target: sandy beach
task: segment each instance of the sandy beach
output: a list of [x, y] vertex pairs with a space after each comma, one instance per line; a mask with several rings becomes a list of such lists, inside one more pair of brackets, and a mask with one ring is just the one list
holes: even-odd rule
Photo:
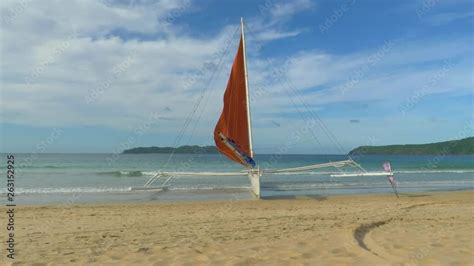
[[[16, 256], [14, 261], [6, 259], [2, 245], [2, 263], [46, 265], [82, 264], [111, 265], [121, 264], [152, 265], [323, 265], [331, 264], [348, 265], [474, 265], [474, 191], [404, 194], [397, 200], [393, 195], [368, 195], [256, 200], [232, 201], [192, 202], [104, 205], [16, 206], [15, 227]], [[4, 229], [6, 219], [0, 219]], [[2, 233], [2, 243], [7, 240]]]

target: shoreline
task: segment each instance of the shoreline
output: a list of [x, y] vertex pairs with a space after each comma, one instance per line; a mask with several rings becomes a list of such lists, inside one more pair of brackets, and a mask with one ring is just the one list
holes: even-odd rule
[[[15, 263], [39, 263], [61, 265], [65, 263], [82, 264], [113, 264], [172, 265], [233, 264], [237, 265], [256, 264], [286, 265], [291, 264], [369, 264], [373, 265], [402, 264], [452, 264], [469, 265], [474, 255], [474, 226], [473, 222], [474, 190], [439, 192], [402, 194], [399, 199], [390, 194], [344, 195], [321, 197], [297, 197], [290, 199], [244, 200], [89, 204], [16, 206], [15, 220], [17, 227], [15, 231], [16, 251]], [[1, 262], [13, 263], [2, 257]], [[2, 233], [2, 242], [6, 241]]]
[[[252, 196], [251, 192], [245, 190], [244, 193], [248, 193], [251, 197], [238, 199], [233, 198], [225, 199], [188, 199], [143, 201], [124, 201], [114, 202], [110, 201], [98, 202], [70, 202], [39, 204], [20, 204], [16, 207], [34, 208], [55, 207], [65, 206], [64, 205], [79, 207], [84, 206], [117, 206], [140, 205], [156, 205], [179, 204], [194, 204], [217, 203], [240, 202], [268, 201], [281, 200], [306, 200], [328, 198], [345, 198], [352, 197], [356, 198], [361, 197], [388, 197], [393, 196], [394, 200], [398, 200], [393, 192], [377, 192], [359, 193], [337, 194], [318, 194], [296, 195], [269, 196], [258, 199]], [[474, 195], [474, 188], [452, 188], [454, 189], [414, 192], [399, 192], [399, 197], [410, 197], [417, 196], [421, 194], [437, 194], [463, 192], [472, 192]], [[83, 192], [79, 193], [75, 192], [65, 192], [63, 193], [54, 193], [57, 194], [71, 195], [78, 194], [91, 194], [102, 195], [104, 192]], [[128, 192], [106, 192], [113, 194], [124, 194]], [[223, 189], [222, 192], [226, 193], [233, 189]], [[201, 191], [192, 193], [202, 193], [207, 195], [206, 191]], [[186, 194], [191, 192], [182, 192]], [[132, 192], [136, 194], [140, 193]]]
[[[157, 192], [149, 191], [119, 191], [97, 192], [65, 192], [43, 193], [15, 193], [17, 206], [41, 206], [45, 207], [59, 205], [80, 205], [85, 204], [89, 205], [132, 204], [159, 204], [189, 202], [201, 202], [251, 201], [255, 199], [250, 189], [240, 189], [225, 188], [221, 189], [174, 190]], [[349, 190], [344, 193], [342, 189], [321, 189], [303, 192], [293, 191], [279, 191], [279, 194], [264, 192], [263, 196], [260, 200], [292, 199], [309, 198], [346, 197], [369, 196], [395, 196], [390, 187], [384, 188], [374, 191]], [[427, 193], [443, 193], [469, 191], [474, 191], [474, 187], [454, 187], [452, 188], [442, 188], [419, 191], [405, 191], [408, 189], [399, 188], [399, 195], [405, 195]], [[0, 193], [0, 197], [6, 197], [6, 193]]]

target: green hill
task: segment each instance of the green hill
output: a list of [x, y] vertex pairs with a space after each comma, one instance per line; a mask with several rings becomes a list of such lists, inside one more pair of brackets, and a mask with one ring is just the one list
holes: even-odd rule
[[138, 154], [159, 153], [172, 153], [174, 149], [174, 153], [179, 154], [208, 154], [217, 153], [217, 150], [215, 146], [200, 146], [194, 145], [192, 146], [181, 146], [176, 148], [170, 147], [139, 147], [126, 150], [125, 150], [121, 153], [128, 154]]
[[424, 144], [395, 145], [381, 146], [361, 146], [349, 152], [350, 155], [360, 154], [364, 154], [368, 155], [372, 154], [397, 155], [436, 155], [440, 154], [447, 155], [474, 155], [474, 137], [469, 137], [464, 139], [434, 143]]

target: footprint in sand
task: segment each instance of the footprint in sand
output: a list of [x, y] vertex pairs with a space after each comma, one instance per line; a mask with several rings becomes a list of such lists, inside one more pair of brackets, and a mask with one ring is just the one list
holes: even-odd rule
[[393, 247], [393, 248], [398, 249], [404, 248], [402, 246], [398, 244], [394, 244]]
[[303, 242], [298, 242], [297, 245], [299, 247], [303, 247], [307, 246], [307, 243]]
[[148, 247], [142, 247], [138, 249], [135, 251], [138, 253], [146, 253], [150, 250], [149, 249]]
[[345, 251], [345, 249], [341, 248], [338, 248], [331, 250], [332, 255], [333, 254], [337, 254], [344, 253]]

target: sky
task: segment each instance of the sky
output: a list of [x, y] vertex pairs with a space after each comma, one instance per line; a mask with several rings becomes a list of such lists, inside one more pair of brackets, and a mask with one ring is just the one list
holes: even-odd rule
[[421, 0], [416, 1], [360, 0], [333, 1], [327, 0], [262, 1], [246, 0], [164, 0], [150, 1], [128, 0], [84, 0], [54, 1], [12, 0], [0, 2], [0, 65], [0, 152], [109, 153], [140, 146], [213, 145], [212, 132], [222, 109], [222, 98], [238, 43], [240, 18], [244, 17], [245, 24], [254, 149], [256, 153], [304, 153], [311, 154], [346, 153], [357, 146], [435, 142], [461, 138], [474, 135], [474, 44], [474, 2], [458, 0]]

